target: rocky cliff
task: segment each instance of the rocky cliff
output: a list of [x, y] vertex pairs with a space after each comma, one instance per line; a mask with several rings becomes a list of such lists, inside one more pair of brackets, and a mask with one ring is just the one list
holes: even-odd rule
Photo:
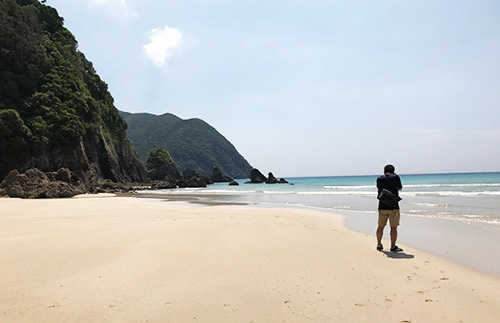
[[125, 183], [130, 182], [147, 182], [148, 178], [143, 166], [126, 137], [126, 124], [113, 104], [113, 99], [107, 88], [107, 84], [100, 79], [92, 65], [77, 48], [77, 42], [72, 34], [63, 25], [63, 20], [54, 9], [35, 0], [1, 0], [0, 5], [0, 90], [0, 179], [4, 178], [13, 168], [23, 172], [34, 167], [44, 172], [54, 172], [64, 167], [77, 176], [81, 184], [89, 190], [103, 182]]

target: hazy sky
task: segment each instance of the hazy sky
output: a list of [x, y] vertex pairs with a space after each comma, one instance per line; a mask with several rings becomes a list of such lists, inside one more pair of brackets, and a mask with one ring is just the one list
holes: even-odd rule
[[271, 171], [278, 177], [295, 176], [379, 174], [386, 163], [393, 163], [400, 173], [500, 171], [500, 1], [496, 0], [419, 0], [363, 0], [343, 1], [269, 0], [263, 1], [211, 0], [48, 0], [47, 4], [56, 8], [79, 43], [79, 48], [93, 64], [101, 78], [108, 84], [118, 109], [130, 112], [172, 113], [184, 119], [201, 118], [222, 133], [252, 165], [266, 174]]

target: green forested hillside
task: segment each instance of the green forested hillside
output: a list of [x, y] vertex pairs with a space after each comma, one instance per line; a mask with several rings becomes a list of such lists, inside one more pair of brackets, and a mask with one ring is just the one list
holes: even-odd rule
[[172, 114], [167, 113], [159, 116], [146, 113], [133, 114], [124, 112], [120, 112], [128, 124], [127, 134], [132, 144], [144, 163], [151, 149], [155, 147], [167, 149], [179, 170], [192, 169], [203, 175], [209, 175], [215, 165], [224, 175], [236, 178], [247, 178], [252, 168], [248, 162], [243, 158], [228, 140], [207, 123], [199, 119], [183, 120]]
[[3, 178], [11, 169], [16, 168], [22, 171], [35, 167], [45, 171], [53, 171], [63, 167], [82, 172], [90, 171], [98, 176], [116, 181], [128, 180], [139, 181], [146, 180], [144, 169], [131, 148], [126, 136], [126, 124], [113, 104], [113, 99], [108, 90], [107, 86], [96, 73], [92, 65], [77, 48], [77, 42], [72, 34], [63, 25], [63, 20], [54, 8], [45, 5], [36, 0], [0, 0], [0, 177]]

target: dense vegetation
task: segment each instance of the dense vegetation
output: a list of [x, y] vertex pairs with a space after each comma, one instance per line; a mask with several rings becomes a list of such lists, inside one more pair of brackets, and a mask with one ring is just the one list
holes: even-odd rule
[[166, 149], [162, 148], [153, 148], [150, 152], [146, 161], [146, 169], [149, 171], [153, 171], [173, 163], [173, 161], [170, 155]]
[[[63, 20], [54, 9], [35, 0], [0, 0], [0, 176], [4, 176], [10, 169], [17, 168], [21, 170], [33, 167], [48, 171], [52, 171], [59, 167], [80, 167], [80, 159], [89, 159], [88, 163], [95, 162], [99, 164], [100, 160], [92, 160], [92, 150], [101, 150], [96, 158], [109, 160], [111, 155], [130, 154], [130, 146], [126, 138], [126, 124], [113, 104], [113, 99], [108, 90], [107, 86], [96, 73], [92, 65], [77, 48], [77, 42], [74, 37], [63, 25]], [[120, 173], [127, 172], [126, 168], [134, 165], [126, 165], [121, 161], [115, 163], [121, 167]], [[114, 170], [101, 168], [101, 172], [112, 177]], [[112, 147], [113, 153], [109, 153], [108, 147]], [[106, 156], [101, 157], [104, 149]]]
[[155, 147], [166, 148], [180, 171], [191, 169], [203, 175], [209, 175], [215, 165], [225, 176], [236, 178], [247, 178], [252, 168], [228, 140], [207, 123], [199, 119], [183, 120], [174, 115], [169, 113], [158, 116], [145, 113], [132, 114], [124, 112], [120, 112], [128, 124], [127, 134], [132, 144], [144, 162], [151, 149]]

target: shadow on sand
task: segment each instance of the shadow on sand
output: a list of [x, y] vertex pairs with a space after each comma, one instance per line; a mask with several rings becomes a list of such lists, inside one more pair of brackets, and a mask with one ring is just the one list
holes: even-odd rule
[[397, 252], [381, 251], [381, 253], [385, 254], [388, 258], [403, 259], [410, 259], [414, 258], [414, 255], [405, 253], [403, 252]]

